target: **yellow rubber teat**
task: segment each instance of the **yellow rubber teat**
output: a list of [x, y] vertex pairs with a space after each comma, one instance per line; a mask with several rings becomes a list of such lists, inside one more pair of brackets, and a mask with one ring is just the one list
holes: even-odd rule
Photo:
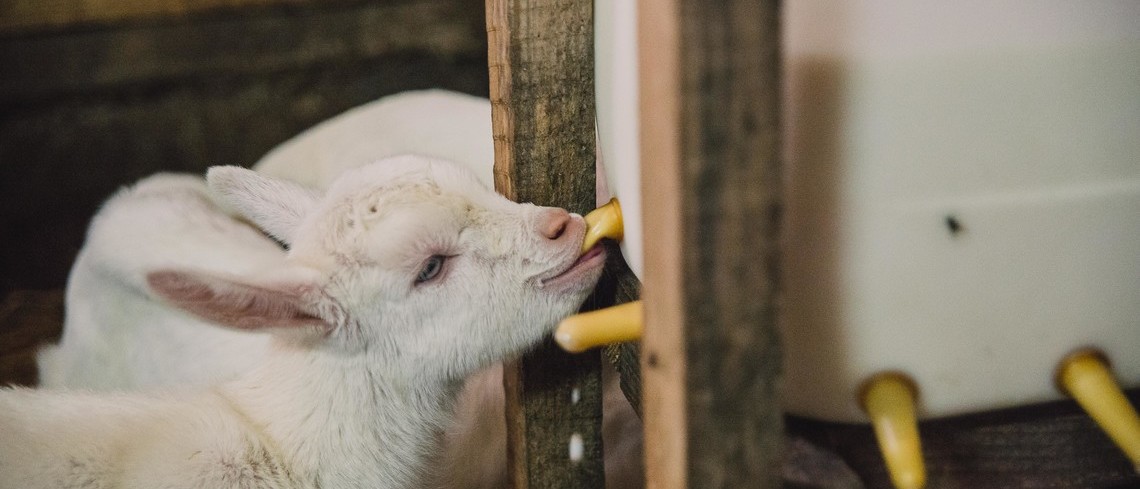
[[924, 463], [915, 410], [917, 390], [913, 382], [903, 374], [888, 371], [872, 377], [865, 385], [861, 394], [861, 405], [870, 418], [877, 440], [892, 481], [897, 489], [918, 489], [925, 486], [926, 478]]
[[594, 347], [640, 339], [643, 331], [643, 310], [641, 301], [635, 301], [616, 306], [571, 316], [560, 323], [555, 333], [555, 340], [565, 350], [574, 354]]
[[1140, 472], [1140, 417], [1124, 395], [1111, 372], [1107, 359], [1101, 352], [1091, 349], [1084, 349], [1069, 355], [1060, 364], [1057, 374], [1057, 382], [1062, 391], [1073, 397], [1126, 455], [1132, 462], [1137, 471]]
[[582, 247], [582, 254], [587, 251], [603, 238], [611, 238], [619, 241], [623, 238], [624, 230], [620, 204], [616, 198], [612, 198], [608, 203], [590, 212], [584, 217], [587, 227], [585, 238]]

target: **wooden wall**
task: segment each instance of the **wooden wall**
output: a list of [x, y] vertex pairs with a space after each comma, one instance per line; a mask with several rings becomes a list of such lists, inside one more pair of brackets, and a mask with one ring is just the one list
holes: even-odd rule
[[314, 5], [348, 4], [355, 0], [7, 0], [0, 4], [0, 32], [30, 32], [46, 30], [69, 30], [80, 26], [107, 25], [140, 20], [158, 20], [217, 13], [238, 14], [253, 7], [304, 7]]
[[780, 0], [641, 0], [638, 4], [639, 26], [642, 208], [644, 219], [644, 273], [645, 332], [641, 351], [646, 435], [647, 483], [651, 489], [718, 488], [782, 488], [783, 419], [777, 395], [782, 359], [776, 324], [782, 162], [780, 151]]
[[487, 94], [486, 49], [483, 3], [478, 0], [208, 0], [204, 1], [98, 0], [9, 0], [0, 4], [0, 298], [14, 290], [61, 288], [88, 221], [98, 205], [118, 187], [160, 170], [198, 172], [217, 164], [250, 165], [276, 144], [319, 121], [384, 95], [415, 88], [442, 87], [480, 95]]

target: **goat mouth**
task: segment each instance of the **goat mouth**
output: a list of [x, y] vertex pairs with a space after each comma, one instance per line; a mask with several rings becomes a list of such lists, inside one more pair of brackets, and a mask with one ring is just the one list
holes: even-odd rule
[[598, 243], [585, 253], [581, 255], [566, 268], [550, 277], [542, 279], [538, 282], [540, 287], [558, 286], [577, 281], [587, 272], [596, 268], [605, 262], [605, 250], [603, 245]]

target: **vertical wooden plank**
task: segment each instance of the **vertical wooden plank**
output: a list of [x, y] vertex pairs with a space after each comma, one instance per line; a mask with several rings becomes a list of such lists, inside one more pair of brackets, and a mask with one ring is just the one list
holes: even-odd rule
[[[641, 299], [641, 283], [625, 262], [616, 246], [614, 246], [606, 267], [606, 273], [595, 292], [599, 307], [607, 307]], [[604, 346], [603, 351], [606, 360], [610, 362], [618, 373], [619, 385], [625, 397], [638, 417], [642, 417], [640, 350], [638, 341]]]
[[[486, 0], [493, 129], [495, 140], [495, 185], [498, 190], [512, 200], [564, 207], [581, 214], [593, 209], [595, 194], [592, 1], [588, 0]], [[569, 355], [549, 343], [504, 370], [507, 401], [508, 460], [511, 482], [516, 489], [560, 488], [565, 487], [604, 488], [601, 436], [601, 398], [600, 354]], [[571, 460], [571, 445], [580, 445], [581, 459]]]
[[780, 181], [779, 151], [779, 2], [774, 0], [639, 0], [639, 42], [641, 51], [642, 175], [646, 243], [644, 289], [647, 327], [642, 346], [648, 482], [650, 488], [721, 487], [778, 487], [782, 421], [776, 395], [780, 358], [775, 319]]

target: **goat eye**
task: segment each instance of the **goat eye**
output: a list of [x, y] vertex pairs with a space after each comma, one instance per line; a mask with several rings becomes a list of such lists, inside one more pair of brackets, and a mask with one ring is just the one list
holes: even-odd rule
[[417, 284], [429, 281], [436, 277], [442, 270], [445, 259], [445, 257], [441, 255], [432, 255], [425, 263], [418, 275], [416, 281]]

